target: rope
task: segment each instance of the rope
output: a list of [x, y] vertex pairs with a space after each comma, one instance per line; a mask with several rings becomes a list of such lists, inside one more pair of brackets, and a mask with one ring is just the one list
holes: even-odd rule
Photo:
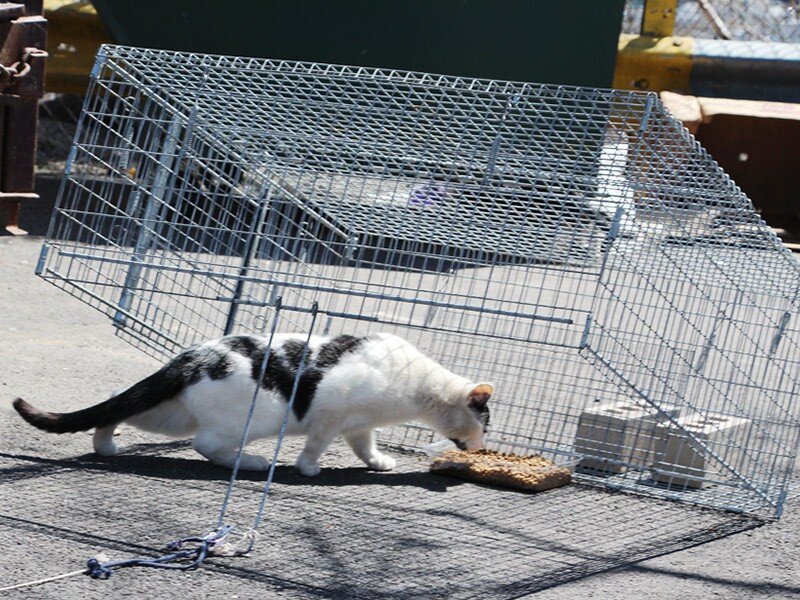
[[41, 579], [0, 588], [0, 592], [4, 592], [39, 585], [66, 578], [87, 573], [87, 569], [83, 569], [47, 578]]
[[254, 532], [257, 530], [264, 515], [267, 501], [272, 483], [279, 454], [288, 424], [288, 421], [295, 401], [301, 374], [305, 366], [308, 354], [310, 339], [315, 326], [318, 313], [318, 303], [314, 301], [310, 310], [312, 317], [301, 359], [294, 382], [291, 394], [284, 413], [283, 419], [277, 440], [266, 482], [263, 489], [260, 502], [255, 519], [251, 528]]
[[[105, 580], [113, 575], [114, 570], [134, 566], [138, 566], [176, 570], [193, 570], [199, 567], [209, 554], [213, 554], [216, 545], [222, 543], [232, 530], [232, 526], [224, 526], [210, 533], [204, 537], [189, 537], [174, 541], [167, 545], [166, 549], [174, 552], [162, 556], [150, 559], [134, 559], [105, 562], [101, 562], [96, 558], [92, 558], [87, 561], [86, 574], [92, 578]], [[190, 542], [198, 544], [195, 548], [183, 549], [185, 544]], [[170, 564], [177, 561], [189, 561], [179, 564]]]
[[[94, 579], [108, 580], [117, 569], [136, 566], [187, 571], [197, 569], [208, 556], [237, 556], [249, 552], [258, 536], [255, 531], [249, 531], [243, 535], [241, 540], [233, 543], [226, 540], [233, 531], [232, 526], [224, 526], [202, 537], [189, 537], [180, 539], [167, 544], [166, 548], [170, 553], [159, 557], [142, 559], [133, 559], [103, 562], [97, 557], [90, 558], [85, 569], [80, 570], [0, 588], [1, 592], [39, 585], [82, 574], [87, 575]], [[195, 548], [187, 548], [183, 547], [190, 543], [197, 544]], [[179, 564], [171, 564], [179, 560]]]

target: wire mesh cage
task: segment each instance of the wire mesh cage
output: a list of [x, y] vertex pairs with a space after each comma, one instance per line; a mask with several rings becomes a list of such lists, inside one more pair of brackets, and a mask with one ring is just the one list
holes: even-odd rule
[[[737, 187], [652, 94], [482, 80], [375, 69], [205, 55], [105, 46], [99, 55], [37, 273], [107, 314], [119, 334], [155, 357], [165, 358], [187, 345], [225, 334], [266, 330], [280, 299], [282, 326], [305, 332], [311, 327], [310, 306], [318, 306], [316, 334], [392, 332], [402, 336], [455, 372], [496, 383], [489, 444], [499, 450], [581, 458], [575, 477], [588, 484], [761, 516], [779, 516], [788, 490], [798, 443], [798, 297], [800, 268]], [[432, 430], [411, 422], [382, 432], [382, 443], [415, 451], [435, 439]]]

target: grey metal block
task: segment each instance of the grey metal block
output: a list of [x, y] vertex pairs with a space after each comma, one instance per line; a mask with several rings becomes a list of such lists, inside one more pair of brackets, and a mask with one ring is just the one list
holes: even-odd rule
[[740, 457], [739, 443], [748, 435], [751, 423], [749, 419], [739, 418], [716, 413], [705, 414], [678, 419], [679, 426], [659, 426], [660, 434], [664, 441], [658, 451], [652, 472], [652, 477], [655, 481], [677, 487], [704, 488], [720, 473], [715, 460], [709, 453], [698, 446], [696, 440], [706, 444], [728, 464], [734, 467], [739, 463]]
[[643, 466], [650, 464], [654, 455], [658, 435], [656, 426], [668, 419], [666, 413], [674, 418], [680, 413], [680, 407], [670, 405], [663, 408], [664, 413], [657, 413], [653, 410], [630, 402], [618, 402], [590, 408], [583, 411], [580, 417], [575, 442], [576, 452], [586, 455], [578, 468], [583, 471], [600, 471], [610, 473], [619, 473], [625, 471], [630, 463]]

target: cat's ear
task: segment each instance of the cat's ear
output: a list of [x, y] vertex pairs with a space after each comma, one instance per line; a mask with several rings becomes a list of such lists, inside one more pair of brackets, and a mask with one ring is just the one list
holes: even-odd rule
[[493, 385], [486, 383], [480, 383], [469, 393], [468, 400], [469, 407], [475, 408], [479, 410], [485, 408], [486, 404], [493, 394]]

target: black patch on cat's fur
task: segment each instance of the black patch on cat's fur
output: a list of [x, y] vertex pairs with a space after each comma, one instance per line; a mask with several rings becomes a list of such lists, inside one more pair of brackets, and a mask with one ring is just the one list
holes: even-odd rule
[[[324, 374], [313, 366], [304, 370], [300, 378], [294, 402], [292, 408], [298, 421], [302, 420], [308, 411], [315, 394], [318, 386]], [[288, 399], [291, 395], [291, 388], [285, 396]]]
[[296, 372], [300, 367], [305, 347], [305, 343], [299, 340], [289, 340], [283, 344], [282, 349], [290, 367]]
[[14, 407], [25, 420], [39, 429], [55, 433], [68, 433], [113, 425], [133, 416], [151, 409], [164, 402], [173, 398], [184, 389], [205, 375], [218, 379], [230, 373], [231, 365], [224, 354], [209, 348], [193, 347], [181, 353], [156, 372], [106, 401], [84, 409], [69, 413], [52, 413], [39, 410], [21, 399], [14, 400]]
[[232, 373], [232, 365], [226, 353], [212, 347], [195, 347], [187, 350], [176, 357], [164, 367], [168, 375], [183, 383], [184, 387], [195, 383], [206, 375], [213, 380], [223, 379]]
[[[291, 391], [304, 346], [302, 342], [297, 341], [300, 349], [300, 356], [296, 360], [296, 365], [293, 370], [285, 364], [280, 353], [273, 349], [269, 353], [269, 357], [261, 383], [262, 388], [271, 391], [279, 391], [286, 399], [291, 395]], [[266, 344], [256, 337], [244, 336], [230, 336], [223, 339], [222, 343], [233, 351], [251, 360], [251, 377], [254, 381], [258, 381], [262, 371], [265, 356]]]
[[[251, 336], [242, 335], [238, 336], [227, 336], [221, 340], [221, 344], [227, 347], [233, 352], [237, 353], [251, 360], [251, 376], [254, 381], [258, 380], [261, 370], [264, 358], [265, 344], [259, 342], [258, 338]], [[261, 386], [271, 390], [275, 387]], [[270, 363], [273, 362], [271, 353]], [[265, 380], [267, 379], [265, 373]]]
[[253, 353], [259, 351], [263, 354], [264, 344], [259, 344], [258, 339], [252, 336], [244, 335], [240, 335], [236, 336], [228, 336], [223, 338], [220, 342], [220, 344], [227, 347], [232, 351], [242, 355], [251, 359]]
[[[74, 432], [113, 425], [173, 398], [186, 388], [206, 376], [213, 380], [223, 379], [232, 373], [233, 365], [228, 353], [234, 352], [250, 358], [252, 366], [251, 374], [254, 380], [259, 379], [266, 346], [253, 336], [229, 336], [219, 343], [229, 351], [213, 346], [199, 346], [190, 348], [179, 354], [158, 371], [105, 402], [71, 413], [52, 413], [40, 410], [18, 397], [13, 404], [18, 413], [28, 422], [38, 428], [55, 433]], [[355, 349], [362, 340], [349, 336], [340, 336], [322, 346], [316, 361], [310, 355], [299, 381], [293, 409], [299, 421], [305, 416], [325, 371], [338, 362], [342, 355]], [[265, 389], [278, 391], [286, 400], [290, 398], [305, 346], [301, 340], [290, 340], [278, 351], [271, 350], [268, 364], [261, 384]]]
[[454, 443], [459, 450], [465, 451], [467, 450], [467, 446], [465, 442], [461, 441], [456, 438], [449, 438], [450, 441]]
[[[356, 349], [364, 339], [343, 334], [322, 345], [316, 355], [310, 351], [306, 358], [305, 366], [300, 376], [293, 406], [293, 411], [298, 420], [302, 420], [307, 413], [313, 400], [316, 390], [326, 371], [338, 363], [343, 355]], [[288, 403], [305, 352], [305, 343], [300, 340], [288, 340], [278, 349], [271, 349], [265, 372], [260, 384], [264, 389], [280, 393]], [[227, 338], [225, 343], [234, 350], [250, 358], [251, 362], [251, 375], [254, 381], [258, 381], [264, 358], [264, 348], [242, 339]]]
[[306, 367], [303, 372], [294, 402], [293, 409], [298, 420], [302, 420], [308, 410], [316, 392], [317, 387], [327, 371], [337, 364], [346, 353], [355, 352], [365, 339], [347, 335], [339, 335], [320, 347], [315, 357], [309, 357]]
[[233, 368], [231, 363], [227, 356], [220, 354], [216, 351], [217, 356], [215, 361], [206, 365], [207, 373], [211, 380], [217, 380], [229, 376], [232, 372]]
[[[307, 412], [313, 399], [318, 385], [322, 378], [322, 373], [317, 367], [310, 351], [306, 358], [306, 364], [300, 377], [292, 409], [297, 419], [302, 420]], [[305, 350], [305, 343], [299, 340], [289, 340], [282, 345], [283, 355], [283, 363], [286, 368], [284, 372], [279, 374], [280, 380], [278, 387], [285, 399], [290, 399], [296, 375], [303, 359], [303, 354]]]
[[345, 353], [355, 351], [365, 339], [347, 335], [340, 335], [321, 347], [316, 360], [317, 367], [323, 371], [338, 363]]
[[490, 416], [489, 409], [486, 403], [484, 403], [478, 406], [470, 406], [470, 408], [482, 424], [484, 433], [488, 432], [488, 428], [490, 420]]

